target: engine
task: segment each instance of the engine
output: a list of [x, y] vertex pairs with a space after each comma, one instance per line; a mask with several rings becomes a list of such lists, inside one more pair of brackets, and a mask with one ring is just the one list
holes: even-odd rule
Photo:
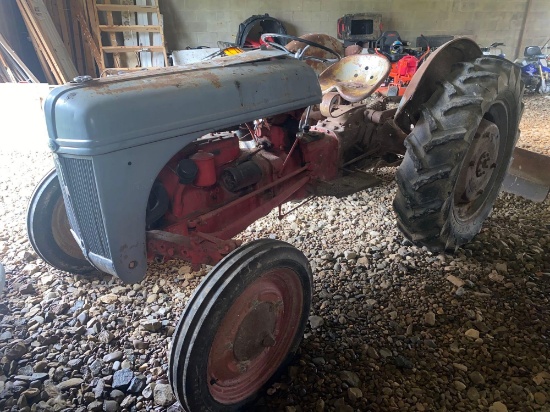
[[[302, 133], [299, 126], [304, 116], [304, 109], [246, 123], [229, 130], [205, 135], [173, 156], [159, 174], [149, 198], [147, 214], [149, 259], [161, 260], [178, 257], [197, 263], [215, 263], [221, 255], [230, 251], [237, 245], [230, 239], [251, 223], [286, 201], [303, 199], [314, 192], [311, 183], [317, 180], [333, 180], [338, 174], [339, 141], [329, 134], [314, 132]], [[199, 246], [183, 242], [183, 247], [175, 248], [168, 243], [178, 240], [193, 238], [206, 240]], [[175, 236], [168, 240], [165, 234], [158, 236], [157, 230], [171, 233]], [[217, 249], [212, 246], [222, 243], [223, 249]]]

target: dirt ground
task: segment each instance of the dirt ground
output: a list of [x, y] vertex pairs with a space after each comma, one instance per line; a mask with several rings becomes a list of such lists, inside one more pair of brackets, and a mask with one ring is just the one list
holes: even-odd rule
[[532, 95], [524, 96], [525, 108], [520, 126], [521, 134], [517, 146], [529, 150], [550, 156], [550, 96]]

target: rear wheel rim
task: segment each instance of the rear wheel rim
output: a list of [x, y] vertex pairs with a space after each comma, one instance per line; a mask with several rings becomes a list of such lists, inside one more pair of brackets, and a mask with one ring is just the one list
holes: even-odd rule
[[495, 189], [495, 184], [501, 168], [508, 166], [503, 164], [504, 147], [508, 136], [508, 111], [502, 103], [494, 103], [481, 121], [475, 133], [474, 137], [466, 155], [455, 186], [453, 196], [453, 203], [456, 219], [465, 222], [475, 218], [479, 213], [485, 209], [485, 203]]
[[288, 354], [295, 338], [296, 329], [301, 322], [303, 303], [303, 292], [300, 280], [296, 273], [288, 268], [277, 268], [267, 272], [249, 285], [232, 304], [229, 310], [219, 325], [210, 349], [206, 373], [210, 395], [221, 404], [228, 405], [241, 402], [260, 390], [275, 372]]

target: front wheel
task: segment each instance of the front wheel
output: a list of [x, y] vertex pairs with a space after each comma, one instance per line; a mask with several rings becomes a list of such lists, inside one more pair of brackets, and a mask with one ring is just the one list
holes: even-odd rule
[[30, 242], [33, 248], [42, 259], [57, 269], [76, 274], [87, 274], [97, 270], [85, 259], [80, 248], [71, 233], [59, 180], [55, 169], [52, 169], [39, 183], [31, 197], [27, 214], [27, 231]]
[[170, 355], [169, 376], [173, 391], [184, 408], [190, 412], [199, 411], [233, 411], [242, 410], [256, 398], [262, 389], [281, 373], [297, 351], [305, 329], [311, 304], [312, 288], [312, 275], [307, 259], [299, 250], [284, 242], [266, 239], [249, 243], [235, 250], [215, 266], [194, 292], [176, 328]]
[[405, 141], [407, 152], [396, 174], [398, 190], [394, 203], [399, 229], [410, 240], [433, 251], [452, 250], [468, 242], [479, 232], [484, 221], [489, 216], [509, 166], [517, 137], [519, 124], [523, 108], [522, 102], [523, 86], [520, 69], [509, 61], [492, 57], [481, 57], [472, 62], [458, 63], [423, 107], [420, 119]]

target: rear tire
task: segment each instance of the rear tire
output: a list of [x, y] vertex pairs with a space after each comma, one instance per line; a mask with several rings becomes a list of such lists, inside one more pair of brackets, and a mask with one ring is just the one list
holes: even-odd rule
[[41, 258], [52, 266], [60, 270], [76, 274], [86, 274], [97, 271], [85, 258], [71, 233], [58, 176], [54, 168], [39, 183], [31, 197], [27, 215], [27, 232], [32, 247]]
[[418, 245], [428, 247], [431, 251], [452, 250], [469, 241], [479, 232], [484, 221], [490, 213], [510, 163], [518, 132], [519, 123], [523, 108], [522, 100], [523, 88], [520, 69], [509, 61], [492, 57], [481, 57], [472, 62], [458, 63], [422, 108], [422, 114], [414, 129], [405, 140], [407, 152], [396, 174], [398, 190], [394, 203], [398, 227], [405, 237]]

